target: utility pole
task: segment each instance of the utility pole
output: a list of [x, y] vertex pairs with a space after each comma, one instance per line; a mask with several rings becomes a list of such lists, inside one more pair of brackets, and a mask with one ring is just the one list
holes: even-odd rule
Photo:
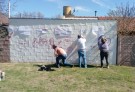
[[8, 16], [10, 19], [10, 0], [8, 0]]

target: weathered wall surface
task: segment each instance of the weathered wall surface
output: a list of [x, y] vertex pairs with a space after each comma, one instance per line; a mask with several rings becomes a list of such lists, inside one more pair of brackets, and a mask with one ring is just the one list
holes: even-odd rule
[[135, 66], [135, 39], [134, 41], [135, 37], [135, 36], [119, 36], [118, 45], [118, 65], [134, 66]]
[[10, 38], [8, 30], [8, 27], [6, 26], [0, 26], [0, 62], [10, 62], [10, 49], [9, 44], [10, 46], [10, 39], [9, 41]]
[[78, 55], [76, 51], [75, 49], [74, 51], [75, 46], [74, 44], [77, 38], [77, 34], [82, 34], [86, 39], [87, 40], [86, 44], [87, 50], [87, 60], [88, 64], [100, 64], [100, 60], [98, 46], [97, 47], [98, 38], [99, 36], [104, 35], [108, 40], [109, 45], [110, 47], [110, 51], [109, 60], [110, 64], [116, 64], [116, 52], [117, 38], [116, 21], [111, 21], [87, 20], [67, 20], [47, 19], [10, 19], [10, 24], [8, 30], [9, 31], [9, 35], [8, 39], [10, 42], [9, 49], [8, 53], [10, 53], [10, 61], [13, 62], [47, 62], [54, 63], [55, 61], [54, 53], [52, 48], [51, 47], [52, 44], [55, 44], [63, 48], [67, 51], [68, 57], [67, 61], [71, 63], [77, 63]]

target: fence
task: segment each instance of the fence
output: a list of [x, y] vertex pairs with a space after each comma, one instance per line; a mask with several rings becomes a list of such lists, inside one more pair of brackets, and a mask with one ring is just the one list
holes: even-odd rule
[[135, 37], [135, 36], [119, 36], [118, 43], [118, 65], [134, 66], [135, 66], [135, 39], [134, 41]]

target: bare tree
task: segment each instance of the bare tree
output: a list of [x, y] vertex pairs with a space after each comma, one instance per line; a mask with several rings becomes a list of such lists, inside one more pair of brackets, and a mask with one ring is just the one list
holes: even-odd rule
[[40, 18], [44, 18], [44, 16], [41, 12], [37, 12], [37, 17]]
[[128, 3], [124, 4], [126, 5], [122, 4], [120, 6], [116, 6], [116, 10], [110, 10], [108, 14], [112, 19], [117, 20], [118, 26], [118, 34], [127, 35], [131, 35], [135, 34], [135, 8], [134, 4], [132, 5], [131, 5]]
[[25, 12], [25, 11], [21, 13], [17, 13], [17, 14], [11, 17], [15, 18], [44, 18], [44, 15], [40, 12]]
[[9, 7], [13, 12], [13, 9], [14, 11], [16, 6], [17, 0], [15, 0], [14, 3], [13, 1], [11, 5], [10, 3], [10, 7], [9, 4], [10, 0], [0, 0], [0, 13], [1, 13], [7, 16], [9, 15]]
[[8, 1], [6, 0], [0, 0], [0, 12], [4, 14], [7, 14], [8, 8], [8, 6], [6, 2]]
[[53, 18], [58, 18], [58, 19], [62, 18], [62, 15], [58, 14]]

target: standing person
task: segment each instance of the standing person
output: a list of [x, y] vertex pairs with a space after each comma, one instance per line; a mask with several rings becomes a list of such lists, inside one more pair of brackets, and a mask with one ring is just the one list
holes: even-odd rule
[[67, 63], [66, 62], [67, 55], [66, 51], [62, 48], [55, 46], [57, 45], [52, 45], [52, 47], [54, 50], [54, 54], [56, 57], [56, 64], [57, 68], [60, 68], [60, 62], [58, 61], [62, 60], [63, 65], [70, 66], [72, 67], [73, 66]]
[[109, 68], [108, 55], [109, 57], [109, 47], [107, 41], [108, 40], [103, 37], [102, 36], [99, 42], [98, 42], [100, 53], [101, 67], [102, 69], [103, 67], [103, 61], [105, 56], [106, 62], [106, 67]]
[[79, 66], [81, 69], [82, 65], [81, 58], [82, 58], [84, 63], [84, 67], [87, 68], [86, 55], [86, 45], [85, 47], [86, 40], [83, 36], [79, 35], [78, 34], [77, 47], [79, 60]]

